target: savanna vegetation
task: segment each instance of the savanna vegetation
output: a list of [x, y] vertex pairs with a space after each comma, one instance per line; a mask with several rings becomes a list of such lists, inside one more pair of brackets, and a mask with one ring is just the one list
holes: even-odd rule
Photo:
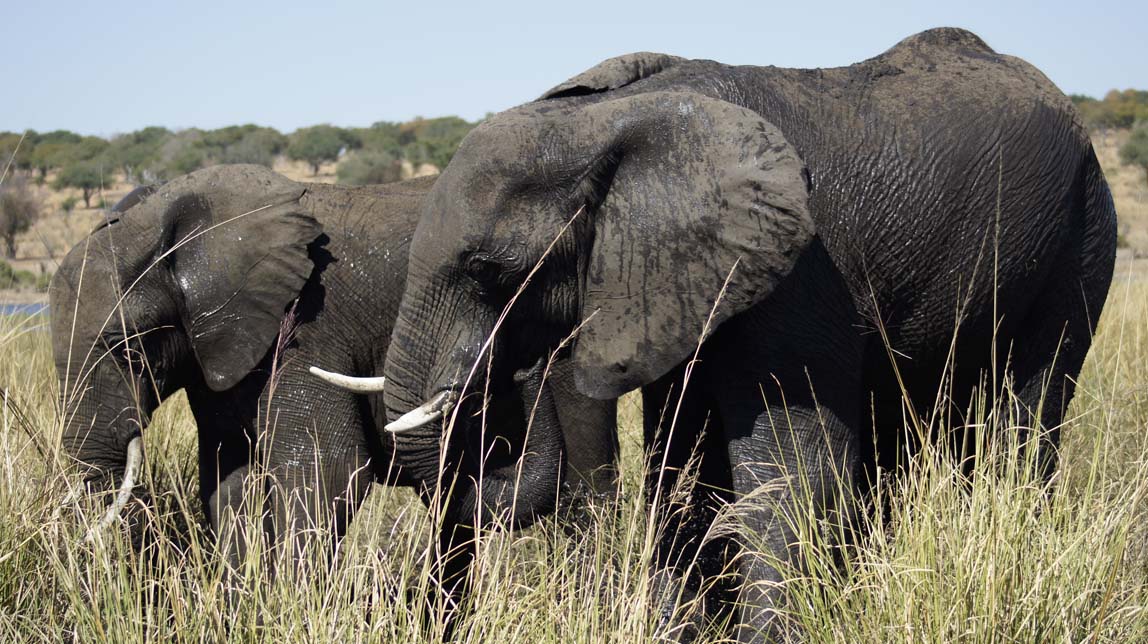
[[[803, 569], [785, 568], [786, 623], [809, 642], [1148, 641], [1148, 283], [1138, 261], [1128, 256], [1117, 264], [1117, 276], [1065, 425], [1060, 469], [1051, 484], [1039, 478], [1031, 453], [1014, 445], [1009, 392], [982, 397], [969, 414], [977, 457], [973, 469], [940, 446], [928, 447], [898, 476], [885, 472], [870, 505], [889, 509], [881, 515], [862, 513], [860, 529], [845, 538], [840, 525], [795, 525], [808, 555]], [[135, 506], [131, 518], [145, 529], [144, 549], [134, 549], [124, 523], [85, 539], [106, 503], [76, 490], [77, 475], [61, 450], [62, 409], [43, 317], [0, 317], [0, 641], [440, 642], [446, 619], [415, 608], [428, 591], [434, 519], [410, 491], [376, 486], [337, 553], [310, 552], [297, 567], [272, 545], [253, 549], [237, 571], [229, 571], [201, 523], [194, 423], [182, 394], [163, 404], [145, 434], [144, 483], [153, 504]], [[398, 180], [423, 163], [442, 168], [472, 124], [449, 117], [359, 128], [315, 127], [287, 135], [257, 126], [175, 132], [153, 127], [107, 140], [61, 132], [0, 135], [0, 195], [31, 195], [36, 216], [14, 234], [8, 263], [0, 263], [0, 288], [42, 288], [47, 278], [15, 267], [29, 251], [60, 255], [98, 220], [100, 200], [110, 204], [132, 185], [172, 177], [214, 162], [269, 164], [300, 179], [363, 183]], [[631, 395], [620, 404], [622, 476], [616, 495], [595, 501], [573, 527], [550, 519], [522, 533], [494, 530], [481, 536], [474, 591], [455, 638], [467, 642], [640, 642], [654, 640], [683, 621], [679, 613], [660, 632], [648, 574], [658, 525], [651, 524], [641, 489], [645, 474], [639, 401]], [[1138, 150], [1148, 92], [1119, 92], [1100, 100], [1073, 97], [1095, 130], [1094, 140], [1117, 201], [1123, 245], [1148, 253], [1148, 184]], [[713, 530], [736, 530], [741, 511], [764, 500], [750, 497], [731, 507]], [[928, 437], [943, 419], [905, 412], [909, 429]], [[86, 196], [80, 176], [94, 167], [101, 179]], [[233, 525], [229, 529], [261, 534], [261, 525]], [[251, 487], [250, 502], [258, 503], [265, 490]]]
[[[889, 508], [884, 517], [864, 513], [856, 539], [845, 539], [836, 523], [796, 525], [808, 557], [805, 568], [784, 568], [790, 601], [783, 616], [794, 631], [815, 642], [1023, 641], [1130, 642], [1148, 639], [1148, 321], [1148, 283], [1122, 263], [1065, 427], [1060, 470], [1051, 484], [1041, 480], [1031, 452], [1017, 448], [1007, 385], [997, 400], [982, 398], [969, 414], [977, 460], [971, 469], [942, 447], [930, 447], [910, 463], [903, 477], [884, 472], [873, 506]], [[0, 430], [0, 640], [38, 642], [76, 641], [433, 642], [445, 628], [444, 617], [416, 609], [426, 592], [434, 520], [410, 491], [376, 486], [335, 557], [312, 551], [295, 567], [275, 547], [256, 548], [232, 574], [200, 524], [194, 422], [181, 395], [163, 404], [145, 434], [145, 485], [155, 503], [134, 509], [147, 534], [143, 551], [135, 551], [123, 523], [85, 539], [105, 501], [81, 494], [60, 446], [61, 414], [47, 335], [37, 329], [42, 319], [0, 317], [0, 380], [5, 395]], [[552, 518], [522, 533], [495, 530], [482, 535], [471, 604], [456, 633], [459, 642], [645, 642], [661, 635], [648, 575], [657, 525], [651, 525], [641, 492], [644, 473], [639, 402], [631, 395], [621, 403], [622, 479], [615, 496], [593, 502], [581, 521], [567, 527]], [[730, 508], [713, 530], [736, 530], [741, 511], [763, 500], [747, 497]], [[906, 416], [910, 430], [928, 436], [942, 420]], [[229, 528], [260, 535], [261, 525], [234, 525]], [[249, 500], [257, 504], [266, 491], [252, 487]]]

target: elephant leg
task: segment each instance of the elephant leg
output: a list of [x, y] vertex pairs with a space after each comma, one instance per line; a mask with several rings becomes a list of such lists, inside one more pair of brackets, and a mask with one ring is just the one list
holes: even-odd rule
[[616, 427], [617, 401], [593, 399], [580, 393], [575, 386], [573, 363], [568, 360], [558, 360], [553, 364], [546, 382], [552, 393], [557, 414], [567, 446], [566, 460], [567, 464], [565, 480], [576, 490], [580, 487], [593, 494], [608, 494], [615, 490], [617, 482], [618, 437]]
[[566, 466], [557, 513], [570, 534], [574, 534], [578, 527], [589, 527], [593, 517], [586, 503], [593, 498], [612, 499], [617, 492], [618, 474], [616, 465], [618, 456], [617, 401], [593, 399], [581, 394], [575, 386], [573, 364], [568, 360], [558, 360], [553, 365], [545, 384], [550, 390], [566, 447]]
[[1025, 444], [1034, 432], [1037, 439], [1038, 465], [1045, 479], [1051, 477], [1057, 466], [1061, 424], [1074, 392], [1075, 382], [1090, 346], [1103, 302], [1100, 298], [1085, 300], [1084, 293], [1107, 293], [1109, 277], [1085, 274], [1082, 279], [1078, 263], [1070, 264], [1048, 286], [1027, 318], [1019, 325], [1023, 332], [1016, 334], [1011, 343], [1010, 364], [1014, 392], [1020, 403], [1015, 420], [1022, 432], [1021, 443]]
[[758, 641], [781, 637], [784, 627], [776, 613], [784, 601], [779, 566], [802, 567], [801, 542], [823, 536], [820, 521], [829, 520], [829, 538], [848, 532], [855, 499], [854, 480], [859, 461], [857, 430], [833, 409], [816, 401], [808, 383], [780, 377], [763, 383], [759, 392], [744, 391], [747, 397], [740, 400], [734, 397], [723, 400], [722, 415], [726, 429], [733, 487], [738, 499], [736, 517], [742, 535], [737, 567], [743, 582], [738, 602], [742, 607], [737, 635], [738, 641]]
[[[276, 384], [261, 400], [261, 410], [267, 410], [261, 423], [260, 452], [271, 475], [268, 493], [273, 534], [277, 543], [289, 543], [292, 560], [299, 561], [314, 539], [329, 541], [331, 547], [345, 534], [347, 526], [369, 490], [374, 477], [370, 467], [364, 427], [371, 415], [367, 404], [348, 393], [319, 387], [300, 368], [283, 372]], [[307, 364], [302, 360], [294, 360], [292, 364]]]
[[730, 579], [724, 576], [732, 543], [725, 537], [706, 538], [720, 508], [731, 500], [732, 485], [721, 423], [714, 412], [713, 402], [697, 384], [687, 384], [683, 395], [684, 367], [678, 367], [653, 383], [642, 388], [644, 437], [648, 462], [646, 492], [656, 530], [654, 590], [662, 627], [668, 628], [676, 622], [675, 615], [686, 603], [697, 602], [687, 611], [685, 632], [663, 634], [683, 640], [691, 640], [706, 623], [726, 616], [736, 596]]
[[856, 501], [855, 481], [860, 462], [861, 369], [864, 343], [857, 331], [857, 314], [839, 275], [817, 244], [804, 254], [793, 271], [766, 302], [727, 322], [711, 339], [703, 356], [704, 384], [717, 402], [736, 502], [734, 510], [742, 548], [737, 559], [742, 585], [738, 602], [741, 608], [737, 637], [741, 642], [783, 639], [786, 627], [778, 613], [785, 600], [780, 580], [783, 568], [803, 567], [802, 541], [848, 537]]
[[215, 537], [224, 558], [233, 570], [238, 570], [247, 553], [250, 535], [243, 517], [250, 515], [252, 498], [245, 498], [245, 488], [253, 459], [254, 441], [245, 430], [245, 422], [235, 413], [242, 410], [229, 396], [188, 388], [188, 397], [198, 428], [198, 451], [200, 490], [201, 500], [209, 528]]

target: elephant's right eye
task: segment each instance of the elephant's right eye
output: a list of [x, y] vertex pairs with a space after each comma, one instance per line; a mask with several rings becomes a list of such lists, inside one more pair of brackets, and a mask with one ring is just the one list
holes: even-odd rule
[[465, 268], [466, 275], [481, 285], [486, 286], [493, 286], [501, 273], [501, 268], [496, 262], [484, 257], [471, 257], [467, 262]]

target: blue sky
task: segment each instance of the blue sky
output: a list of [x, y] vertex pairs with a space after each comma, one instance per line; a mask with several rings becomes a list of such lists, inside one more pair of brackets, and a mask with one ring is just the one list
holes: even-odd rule
[[949, 1], [932, 5], [904, 2], [829, 1], [791, 2], [705, 0], [646, 2], [583, 0], [568, 3], [482, 1], [450, 4], [412, 0], [404, 2], [163, 2], [1, 0], [0, 19], [0, 130], [63, 129], [106, 136], [151, 125], [210, 128], [251, 122], [288, 130], [319, 123], [364, 126], [376, 121], [456, 114], [472, 120], [531, 99], [551, 86], [609, 56], [646, 49], [731, 63], [808, 67], [841, 66], [877, 54], [908, 35], [932, 26], [960, 26], [973, 30], [997, 50], [1028, 59], [1067, 92], [1100, 95], [1114, 87], [1148, 88], [1148, 0], [1019, 2]]

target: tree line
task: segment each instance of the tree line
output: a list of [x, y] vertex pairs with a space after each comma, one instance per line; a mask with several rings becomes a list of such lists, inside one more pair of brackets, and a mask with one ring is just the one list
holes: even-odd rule
[[[273, 128], [249, 124], [209, 130], [194, 128], [175, 131], [155, 126], [107, 138], [80, 135], [66, 130], [47, 132], [0, 132], [0, 171], [10, 170], [0, 187], [0, 249], [10, 256], [14, 255], [16, 236], [29, 228], [39, 214], [39, 204], [28, 188], [29, 182], [44, 184], [50, 180], [54, 189], [72, 188], [78, 190], [87, 209], [97, 191], [121, 178], [132, 184], [147, 184], [165, 181], [207, 166], [222, 163], [253, 163], [270, 167], [278, 155], [308, 163], [316, 175], [322, 163], [337, 162], [337, 182], [358, 185], [393, 182], [402, 178], [403, 161], [417, 166], [429, 163], [440, 169], [447, 164], [465, 135], [477, 124], [454, 116], [399, 122], [381, 121], [363, 128], [343, 128], [325, 124], [305, 127], [285, 135]], [[1093, 129], [1132, 129], [1132, 134], [1119, 151], [1122, 162], [1142, 168], [1148, 177], [1148, 90], [1111, 90], [1101, 99], [1079, 94], [1070, 96], [1086, 124]], [[73, 210], [78, 201], [71, 197], [61, 204], [65, 211]]]
[[[402, 163], [445, 167], [464, 136], [477, 124], [454, 116], [398, 122], [381, 121], [363, 128], [343, 128], [325, 124], [301, 128], [287, 135], [267, 126], [244, 125], [208, 130], [193, 128], [176, 131], [154, 126], [108, 138], [82, 135], [65, 130], [46, 132], [0, 132], [0, 173], [7, 173], [0, 186], [0, 251], [11, 258], [16, 252], [16, 237], [30, 227], [38, 217], [41, 205], [30, 184], [77, 189], [86, 208], [93, 207], [93, 197], [104, 187], [122, 180], [138, 185], [162, 182], [210, 165], [225, 163], [252, 163], [271, 167], [279, 155], [308, 163], [316, 175], [322, 163], [337, 162], [337, 182], [358, 185], [393, 182], [402, 178]], [[71, 196], [60, 204], [66, 213], [74, 209], [79, 201]]]
[[94, 191], [120, 177], [133, 184], [161, 182], [210, 165], [225, 163], [253, 163], [270, 167], [278, 155], [309, 163], [317, 175], [320, 164], [339, 160], [338, 179], [344, 183], [374, 183], [398, 180], [395, 163], [432, 164], [441, 169], [449, 160], [462, 138], [475, 124], [450, 116], [431, 119], [418, 118], [407, 123], [379, 122], [364, 128], [343, 128], [325, 124], [303, 128], [286, 135], [272, 128], [253, 125], [231, 126], [213, 130], [189, 129], [174, 131], [161, 127], [150, 127], [106, 139], [60, 130], [44, 133], [0, 132], [0, 160], [41, 184], [54, 172], [54, 187], [79, 189], [88, 208]]

